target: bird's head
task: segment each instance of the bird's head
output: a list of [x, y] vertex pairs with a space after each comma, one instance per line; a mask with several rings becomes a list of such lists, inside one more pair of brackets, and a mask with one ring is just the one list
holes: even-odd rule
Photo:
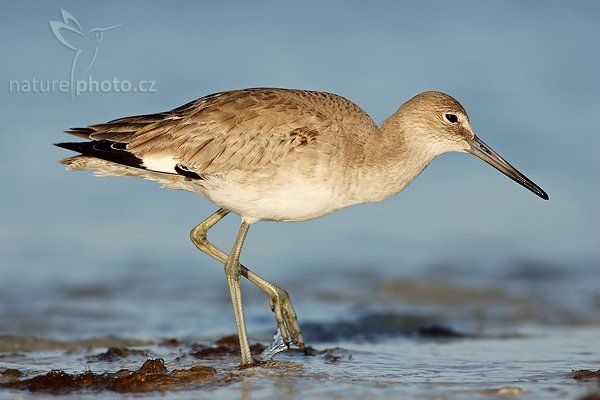
[[511, 165], [476, 136], [470, 124], [468, 116], [465, 110], [459, 102], [449, 95], [439, 92], [423, 92], [404, 103], [398, 111], [397, 115], [401, 116], [404, 129], [418, 135], [418, 140], [425, 144], [434, 155], [438, 155], [448, 152], [463, 152], [472, 154], [486, 162], [510, 178], [528, 189], [543, 199], [548, 199], [547, 193]]

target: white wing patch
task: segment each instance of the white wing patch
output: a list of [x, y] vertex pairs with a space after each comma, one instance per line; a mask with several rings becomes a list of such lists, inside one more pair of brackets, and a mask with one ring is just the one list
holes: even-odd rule
[[160, 172], [175, 173], [175, 168], [177, 161], [171, 157], [142, 157], [143, 166], [147, 169]]

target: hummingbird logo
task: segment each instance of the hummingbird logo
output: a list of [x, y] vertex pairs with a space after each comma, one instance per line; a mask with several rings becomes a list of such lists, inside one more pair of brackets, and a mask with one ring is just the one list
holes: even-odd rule
[[65, 9], [61, 9], [61, 13], [63, 21], [49, 21], [50, 28], [54, 36], [62, 45], [75, 52], [72, 63], [70, 75], [71, 93], [73, 97], [74, 87], [74, 78], [77, 72], [83, 70], [84, 73], [89, 71], [96, 59], [99, 46], [103, 39], [104, 33], [121, 26], [125, 24], [116, 25], [104, 28], [93, 28], [86, 33], [74, 16]]

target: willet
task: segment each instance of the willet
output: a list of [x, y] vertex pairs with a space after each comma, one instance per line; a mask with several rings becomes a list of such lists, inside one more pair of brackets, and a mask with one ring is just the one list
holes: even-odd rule
[[[343, 97], [329, 93], [299, 90], [257, 88], [222, 92], [204, 97], [167, 112], [123, 118], [85, 128], [74, 128], [66, 132], [89, 140], [84, 142], [59, 143], [60, 147], [76, 151], [79, 155], [62, 160], [69, 170], [95, 170], [98, 175], [129, 176], [157, 181], [167, 188], [191, 191], [205, 196], [222, 208], [191, 230], [191, 239], [197, 248], [224, 264], [241, 348], [241, 367], [254, 364], [248, 342], [243, 312], [240, 277], [244, 276], [263, 290], [268, 295], [282, 339], [288, 346], [293, 343], [304, 349], [304, 343], [296, 315], [287, 292], [257, 275], [239, 263], [240, 253], [250, 225], [260, 220], [293, 222], [310, 220], [352, 205], [379, 201], [400, 192], [437, 156], [450, 151], [472, 153], [544, 199], [549, 199], [546, 193], [492, 150], [474, 134], [465, 110], [454, 98], [439, 92], [424, 92], [407, 101], [379, 127], [360, 107]], [[232, 250], [229, 255], [208, 241], [206, 232], [231, 211], [241, 216], [241, 225]]]

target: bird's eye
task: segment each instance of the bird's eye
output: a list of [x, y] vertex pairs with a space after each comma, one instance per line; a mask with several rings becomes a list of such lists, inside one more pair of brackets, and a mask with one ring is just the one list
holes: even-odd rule
[[458, 118], [457, 115], [449, 113], [448, 113], [444, 115], [446, 120], [451, 123], [456, 123], [458, 122]]

